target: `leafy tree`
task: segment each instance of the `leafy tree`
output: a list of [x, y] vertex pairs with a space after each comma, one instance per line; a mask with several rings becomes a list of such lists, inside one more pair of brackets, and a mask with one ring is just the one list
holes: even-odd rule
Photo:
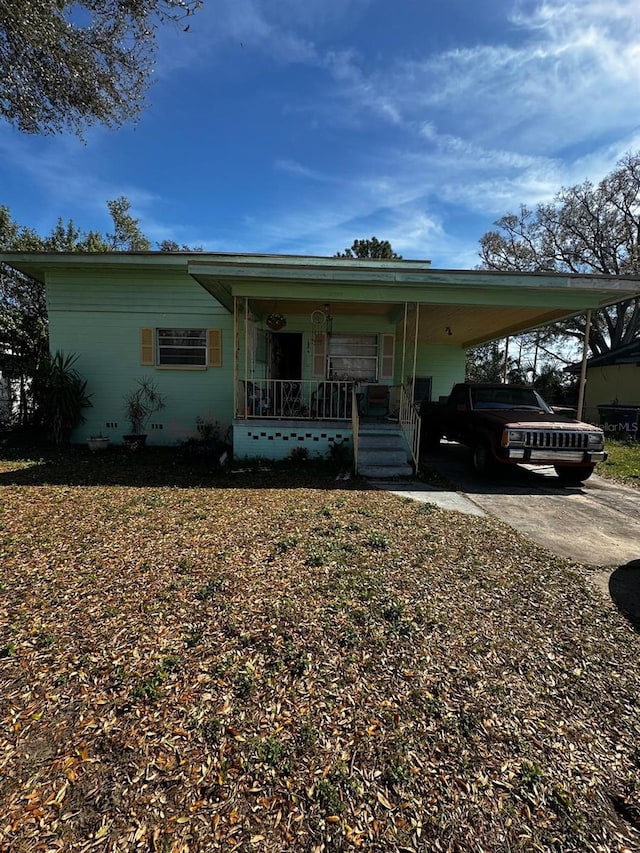
[[167, 253], [184, 252], [192, 252], [196, 253], [203, 252], [203, 247], [190, 247], [185, 244], [179, 244], [175, 241], [166, 239], [157, 244], [159, 251]]
[[546, 402], [555, 405], [565, 404], [574, 406], [578, 398], [578, 377], [564, 371], [563, 368], [550, 362], [545, 362], [534, 378], [534, 386]]
[[[507, 382], [519, 384], [532, 384], [547, 402], [553, 404], [574, 404], [577, 398], [577, 378], [565, 372], [562, 365], [558, 360], [551, 358], [539, 363], [522, 361], [522, 352], [511, 348], [514, 342], [511, 338], [507, 356], [506, 377]], [[474, 347], [467, 352], [466, 371], [466, 380], [472, 382], [502, 382], [505, 378], [505, 349], [501, 347], [500, 340]]]
[[[488, 231], [480, 240], [480, 253], [483, 269], [580, 273], [601, 273], [609, 275], [638, 275], [640, 271], [640, 152], [626, 155], [612, 172], [596, 185], [589, 181], [560, 191], [551, 203], [539, 205], [534, 211], [522, 206], [518, 214], [507, 214], [496, 223], [499, 230]], [[640, 300], [634, 298], [594, 313], [589, 338], [589, 347], [595, 356], [628, 343], [640, 335]], [[582, 341], [585, 333], [585, 317], [577, 317], [552, 326], [546, 334], [547, 342], [566, 336]]]
[[468, 349], [466, 364], [466, 380], [470, 382], [502, 382], [504, 374], [504, 351], [499, 348], [499, 341], [481, 345]]
[[108, 248], [113, 251], [150, 251], [151, 243], [141, 232], [139, 226], [139, 220], [132, 217], [130, 211], [130, 202], [126, 197], [122, 196], [114, 200], [106, 201], [114, 226], [114, 233], [107, 235]]
[[[10, 382], [10, 388], [17, 398], [10, 401], [16, 408], [20, 422], [26, 423], [30, 414], [30, 382], [48, 352], [47, 315], [44, 289], [41, 284], [0, 264], [0, 371]], [[44, 242], [33, 230], [20, 227], [12, 220], [7, 207], [0, 207], [0, 251], [40, 251], [44, 249]]]
[[365, 259], [382, 259], [399, 260], [403, 257], [396, 253], [388, 240], [379, 241], [375, 236], [369, 239], [355, 240], [350, 248], [346, 248], [343, 253], [339, 252], [333, 257], [340, 258]]
[[157, 25], [170, 21], [177, 22], [193, 14], [203, 4], [198, 0], [15, 0], [3, 0], [0, 4], [0, 115], [23, 132], [34, 134], [61, 132], [68, 129], [80, 134], [84, 128], [97, 122], [109, 126], [120, 126], [136, 117], [142, 108], [155, 57]]

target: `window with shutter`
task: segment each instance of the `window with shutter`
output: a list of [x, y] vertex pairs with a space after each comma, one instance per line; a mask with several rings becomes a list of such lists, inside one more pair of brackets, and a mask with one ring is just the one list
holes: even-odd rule
[[345, 335], [337, 334], [331, 336], [328, 343], [328, 362], [330, 379], [341, 379], [358, 380], [362, 382], [376, 382], [378, 377], [378, 337], [374, 335]]
[[167, 328], [159, 328], [157, 332], [157, 349], [158, 357], [157, 362], [159, 366], [207, 366], [207, 338], [205, 329]]
[[146, 365], [155, 365], [159, 367], [193, 368], [222, 367], [222, 329], [186, 328], [141, 329], [141, 364]]

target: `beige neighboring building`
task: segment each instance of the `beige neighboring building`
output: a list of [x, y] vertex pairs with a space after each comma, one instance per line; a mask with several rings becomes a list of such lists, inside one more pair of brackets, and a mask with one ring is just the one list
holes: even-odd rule
[[640, 338], [631, 343], [603, 355], [591, 358], [587, 363], [587, 381], [585, 395], [585, 421], [613, 425], [619, 424], [616, 433], [633, 432], [640, 440], [640, 363]]

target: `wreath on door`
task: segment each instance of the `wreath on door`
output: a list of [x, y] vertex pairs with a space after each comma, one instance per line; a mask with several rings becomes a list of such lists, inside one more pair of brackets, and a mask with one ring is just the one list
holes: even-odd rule
[[281, 314], [276, 312], [272, 312], [267, 316], [266, 321], [267, 326], [273, 331], [278, 331], [286, 326], [286, 321], [285, 317]]

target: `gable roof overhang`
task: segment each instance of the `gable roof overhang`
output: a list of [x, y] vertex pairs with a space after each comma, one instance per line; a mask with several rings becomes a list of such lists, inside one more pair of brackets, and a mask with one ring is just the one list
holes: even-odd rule
[[616, 276], [432, 269], [428, 261], [402, 260], [360, 260], [299, 256], [207, 253], [4, 253], [0, 261], [46, 284], [48, 275], [61, 270], [112, 271], [161, 270], [189, 275], [229, 311], [233, 311], [235, 297], [247, 298], [255, 315], [262, 318], [278, 304], [279, 311], [303, 314], [329, 303], [333, 314], [376, 315], [399, 321], [406, 307], [420, 305], [419, 340], [468, 347], [639, 296], [640, 278]]

